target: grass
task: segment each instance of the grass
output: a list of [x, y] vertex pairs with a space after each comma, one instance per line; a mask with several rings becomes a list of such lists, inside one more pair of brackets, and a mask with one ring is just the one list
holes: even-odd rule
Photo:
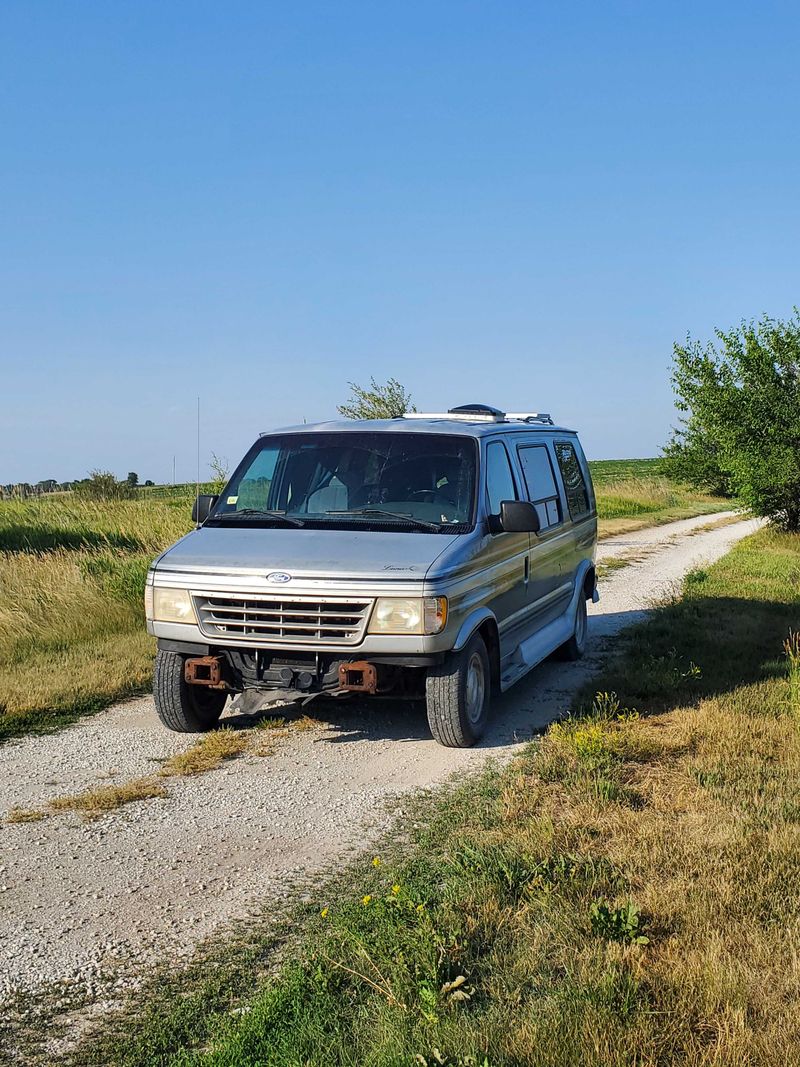
[[[27, 500], [0, 500], [0, 741], [30, 733], [49, 732], [127, 696], [145, 692], [150, 686], [155, 642], [145, 634], [142, 604], [145, 575], [152, 558], [190, 529], [192, 487], [140, 491], [135, 499], [102, 503], [82, 500], [69, 493]], [[594, 462], [601, 536], [730, 506], [676, 487], [659, 476], [657, 459]]]
[[767, 530], [745, 540], [721, 561], [687, 580], [684, 590], [626, 638], [619, 658], [578, 702], [579, 712], [557, 724], [504, 771], [490, 769], [412, 804], [403, 821], [403, 841], [359, 861], [315, 891], [313, 902], [294, 911], [295, 937], [275, 956], [275, 915], [266, 915], [219, 949], [214, 967], [204, 957], [184, 970], [166, 967], [116, 1016], [96, 1029], [67, 1059], [75, 1067], [220, 1067], [436, 1064], [440, 1066], [643, 1067], [678, 1063], [692, 1067], [771, 1067], [800, 1061], [800, 724], [800, 644], [793, 630], [800, 610], [800, 538]]

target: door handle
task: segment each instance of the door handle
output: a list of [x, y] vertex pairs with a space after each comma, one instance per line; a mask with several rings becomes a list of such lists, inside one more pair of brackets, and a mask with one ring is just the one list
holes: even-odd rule
[[527, 586], [529, 582], [530, 572], [530, 558], [526, 556], [524, 563], [524, 584]]

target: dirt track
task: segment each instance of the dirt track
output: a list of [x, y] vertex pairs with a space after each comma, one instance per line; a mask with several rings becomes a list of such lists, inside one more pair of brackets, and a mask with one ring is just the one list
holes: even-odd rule
[[[189, 954], [198, 942], [253, 906], [288, 894], [292, 880], [367, 842], [394, 818], [402, 818], [402, 793], [432, 784], [491, 757], [505, 759], [549, 721], [569, 707], [570, 696], [596, 669], [614, 637], [691, 568], [711, 562], [759, 524], [750, 520], [703, 531], [721, 516], [704, 516], [602, 542], [598, 558], [627, 557], [637, 560], [601, 581], [601, 602], [590, 610], [590, 654], [581, 664], [544, 663], [495, 704], [492, 728], [481, 746], [468, 751], [442, 749], [430, 739], [422, 711], [389, 705], [311, 705], [315, 717], [331, 716], [328, 726], [285, 736], [268, 757], [245, 756], [205, 775], [171, 781], [167, 797], [138, 802], [88, 824], [75, 815], [57, 815], [40, 822], [0, 825], [0, 1001], [16, 990], [33, 990], [57, 982], [78, 983], [101, 995], [116, 981], [123, 987], [148, 960]], [[191, 746], [193, 738], [169, 734], [158, 725], [150, 698], [126, 702], [50, 737], [27, 739], [0, 747], [0, 815], [15, 805], [28, 807], [108, 781], [122, 782], [153, 771], [165, 757]]]

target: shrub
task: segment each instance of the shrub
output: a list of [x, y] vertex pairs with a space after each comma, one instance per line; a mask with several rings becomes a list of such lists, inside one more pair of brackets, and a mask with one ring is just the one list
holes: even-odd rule
[[75, 494], [85, 499], [96, 500], [110, 500], [129, 499], [135, 496], [135, 487], [129, 480], [118, 480], [111, 472], [95, 470], [91, 472], [89, 478], [75, 484]]

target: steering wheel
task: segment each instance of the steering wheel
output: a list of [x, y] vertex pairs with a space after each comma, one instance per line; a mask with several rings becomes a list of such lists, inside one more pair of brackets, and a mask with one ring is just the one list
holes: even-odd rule
[[413, 498], [420, 497], [425, 502], [433, 502], [438, 494], [435, 490], [427, 489], [423, 489], [421, 490], [413, 491], [408, 494], [409, 498]]

